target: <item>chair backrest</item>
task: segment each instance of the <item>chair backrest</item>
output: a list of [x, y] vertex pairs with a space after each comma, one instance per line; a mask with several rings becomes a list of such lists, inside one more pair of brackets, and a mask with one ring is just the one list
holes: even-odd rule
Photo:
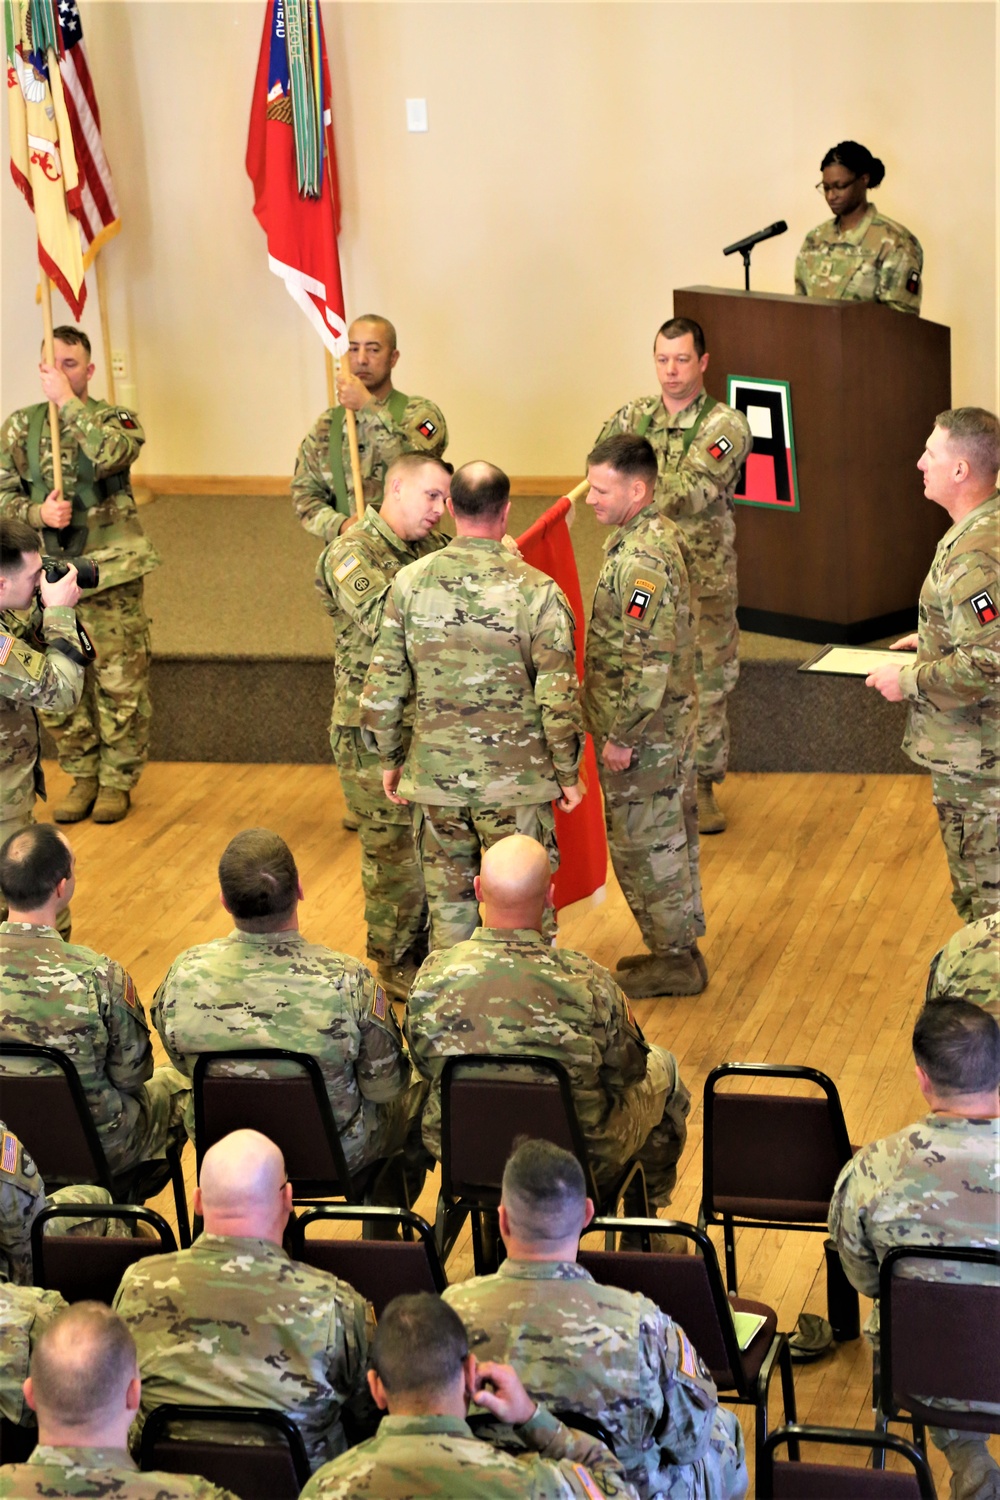
[[[525, 1054], [507, 1054], [502, 1057], [475, 1054], [447, 1058], [441, 1080], [441, 1169], [443, 1194], [453, 1202], [463, 1197], [491, 1203], [499, 1200], [503, 1171], [518, 1136], [546, 1139], [574, 1154], [584, 1168], [590, 1197], [599, 1201], [587, 1150], [577, 1116], [568, 1073], [558, 1060]], [[524, 1077], [526, 1069], [536, 1076]]]
[[[935, 1487], [927, 1459], [912, 1443], [892, 1433], [796, 1424], [791, 1424], [771, 1432], [764, 1443], [757, 1473], [757, 1493], [761, 1500], [936, 1500]], [[777, 1461], [777, 1450], [796, 1440], [800, 1442], [889, 1451], [902, 1455], [912, 1467], [909, 1471], [877, 1470], [851, 1466], [801, 1461]]]
[[683, 1236], [694, 1242], [695, 1255], [579, 1250], [578, 1261], [597, 1281], [645, 1295], [683, 1328], [720, 1388], [746, 1394], [747, 1385], [730, 1308], [714, 1247], [704, 1231], [682, 1221], [595, 1218], [585, 1233], [614, 1230], [663, 1232]]
[[[123, 1205], [107, 1206], [58, 1204], [45, 1209], [33, 1221], [31, 1235], [34, 1285], [59, 1291], [67, 1301], [96, 1300], [111, 1304], [125, 1271], [130, 1265], [145, 1257], [176, 1251], [177, 1245], [171, 1226], [159, 1213], [145, 1208]], [[100, 1236], [45, 1233], [55, 1221], [90, 1218], [105, 1217], [126, 1226], [147, 1225], [156, 1232], [156, 1238], [134, 1237], [128, 1233]]]
[[[112, 1192], [111, 1178], [105, 1155], [73, 1062], [56, 1048], [16, 1042], [0, 1042], [0, 1073], [2, 1077], [3, 1117], [9, 1129], [21, 1139], [48, 1187], [74, 1183], [98, 1184]], [[22, 1068], [26, 1062], [44, 1071], [30, 1074], [5, 1070], [4, 1063], [16, 1061]]]
[[[296, 1217], [292, 1225], [292, 1257], [345, 1280], [373, 1305], [377, 1319], [395, 1296], [427, 1291], [440, 1294], [448, 1284], [436, 1247], [433, 1229], [423, 1218], [409, 1210], [386, 1207], [358, 1209], [348, 1205], [322, 1205]], [[308, 1232], [311, 1228], [337, 1222], [363, 1223], [383, 1228], [398, 1225], [417, 1236], [412, 1240], [346, 1239], [323, 1238]]]
[[[283, 1151], [287, 1176], [296, 1195], [351, 1196], [352, 1180], [343, 1152], [320, 1066], [311, 1055], [276, 1048], [201, 1054], [196, 1061], [193, 1078], [197, 1162], [200, 1176], [201, 1161], [209, 1147], [236, 1129], [252, 1128], [270, 1137]], [[249, 1065], [276, 1062], [295, 1064], [301, 1071], [294, 1077], [267, 1077], [227, 1076], [210, 1070], [218, 1063]]]
[[0, 1417], [0, 1465], [18, 1464], [26, 1462], [37, 1444], [38, 1435], [37, 1426], [25, 1426], [15, 1423], [4, 1417]]
[[[997, 1331], [1000, 1326], [1000, 1251], [987, 1249], [902, 1246], [889, 1251], [880, 1265], [880, 1371], [882, 1408], [890, 1416], [907, 1410], [926, 1421], [930, 1403], [936, 1400], [972, 1401], [1000, 1406], [1000, 1359], [997, 1355]], [[992, 1284], [921, 1279], [921, 1268], [943, 1265], [982, 1267], [983, 1283], [993, 1270]], [[1000, 1416], [976, 1412], [974, 1424], [956, 1413], [954, 1426], [994, 1432], [1000, 1431]], [[904, 1264], [908, 1274], [899, 1274]]]
[[[835, 1082], [817, 1069], [795, 1065], [726, 1063], [714, 1068], [705, 1081], [704, 1098], [703, 1204], [706, 1215], [730, 1214], [781, 1222], [826, 1223], [832, 1191], [841, 1168], [853, 1155]], [[722, 1079], [730, 1077], [804, 1079], [819, 1086], [824, 1097], [729, 1092], [715, 1087]]]
[[[295, 1500], [310, 1476], [310, 1466], [297, 1425], [284, 1413], [272, 1409], [219, 1406], [210, 1408], [182, 1405], [160, 1405], [151, 1412], [143, 1427], [139, 1468], [200, 1476], [246, 1500]], [[243, 1444], [220, 1432], [219, 1441], [169, 1436], [168, 1428], [173, 1422], [195, 1422], [230, 1429], [233, 1424], [257, 1429], [252, 1444]], [[260, 1429], [269, 1429], [269, 1440], [260, 1443]]]

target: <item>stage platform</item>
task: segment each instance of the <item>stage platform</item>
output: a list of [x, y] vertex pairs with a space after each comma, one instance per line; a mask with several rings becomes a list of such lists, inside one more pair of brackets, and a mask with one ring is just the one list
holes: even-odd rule
[[[164, 561], [147, 582], [147, 607], [153, 622], [154, 760], [319, 763], [330, 760], [328, 725], [332, 694], [332, 634], [312, 579], [320, 544], [300, 528], [287, 497], [160, 496], [140, 509], [143, 523]], [[740, 682], [731, 698], [732, 770], [768, 772], [813, 771], [867, 774], [917, 771], [900, 751], [905, 719], [905, 707], [887, 703], [859, 680], [805, 677], [795, 669], [817, 649], [808, 643], [744, 633]], [[591, 600], [606, 535], [584, 503], [578, 503], [572, 531], [585, 601]], [[525, 498], [514, 501], [511, 529], [515, 536], [541, 514], [552, 500]]]

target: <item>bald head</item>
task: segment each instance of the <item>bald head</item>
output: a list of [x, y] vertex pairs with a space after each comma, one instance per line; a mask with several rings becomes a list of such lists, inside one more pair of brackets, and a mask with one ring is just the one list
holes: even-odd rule
[[475, 882], [476, 896], [484, 905], [484, 925], [495, 928], [534, 928], [540, 931], [546, 906], [551, 903], [552, 873], [546, 851], [538, 841], [521, 834], [513, 834], [499, 841], [483, 852], [481, 871]]
[[509, 510], [510, 483], [508, 477], [496, 466], [478, 459], [464, 465], [452, 475], [449, 506], [459, 535], [494, 536], [498, 539], [503, 535]]
[[280, 1244], [291, 1205], [291, 1189], [286, 1180], [285, 1165], [281, 1151], [270, 1139], [255, 1130], [237, 1130], [209, 1148], [204, 1157], [195, 1198], [195, 1210], [204, 1217], [206, 1231], [212, 1234], [270, 1239]]
[[38, 1418], [42, 1442], [69, 1442], [84, 1446], [101, 1446], [101, 1434], [121, 1432], [117, 1444], [123, 1447], [138, 1400], [138, 1373], [135, 1341], [123, 1320], [102, 1302], [85, 1301], [74, 1304], [45, 1327], [32, 1352], [27, 1397]]

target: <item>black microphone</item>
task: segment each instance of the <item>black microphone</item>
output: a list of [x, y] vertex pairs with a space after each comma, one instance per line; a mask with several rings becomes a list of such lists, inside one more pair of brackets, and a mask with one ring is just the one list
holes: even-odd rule
[[759, 243], [786, 232], [788, 227], [785, 221], [779, 220], [761, 230], [735, 242], [724, 248], [723, 254], [728, 256], [734, 253], [748, 250]]

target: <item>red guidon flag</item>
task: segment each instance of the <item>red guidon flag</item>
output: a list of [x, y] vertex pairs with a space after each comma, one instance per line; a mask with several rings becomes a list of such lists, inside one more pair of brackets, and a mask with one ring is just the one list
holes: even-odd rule
[[[581, 774], [587, 793], [579, 807], [568, 815], [555, 808], [555, 829], [560, 855], [560, 865], [555, 877], [555, 902], [556, 910], [604, 890], [607, 870], [607, 847], [596, 758], [592, 738], [587, 734]], [[525, 561], [554, 579], [568, 599], [576, 618], [575, 645], [577, 675], [582, 679], [584, 654], [583, 601], [575, 558], [566, 518], [574, 503], [567, 497], [562, 497], [516, 540]]]
[[328, 67], [317, 0], [269, 0], [252, 104], [245, 168], [254, 186], [254, 212], [266, 234], [270, 269], [284, 280], [287, 291], [304, 312], [332, 354], [343, 354], [348, 346], [338, 248], [339, 207]]

